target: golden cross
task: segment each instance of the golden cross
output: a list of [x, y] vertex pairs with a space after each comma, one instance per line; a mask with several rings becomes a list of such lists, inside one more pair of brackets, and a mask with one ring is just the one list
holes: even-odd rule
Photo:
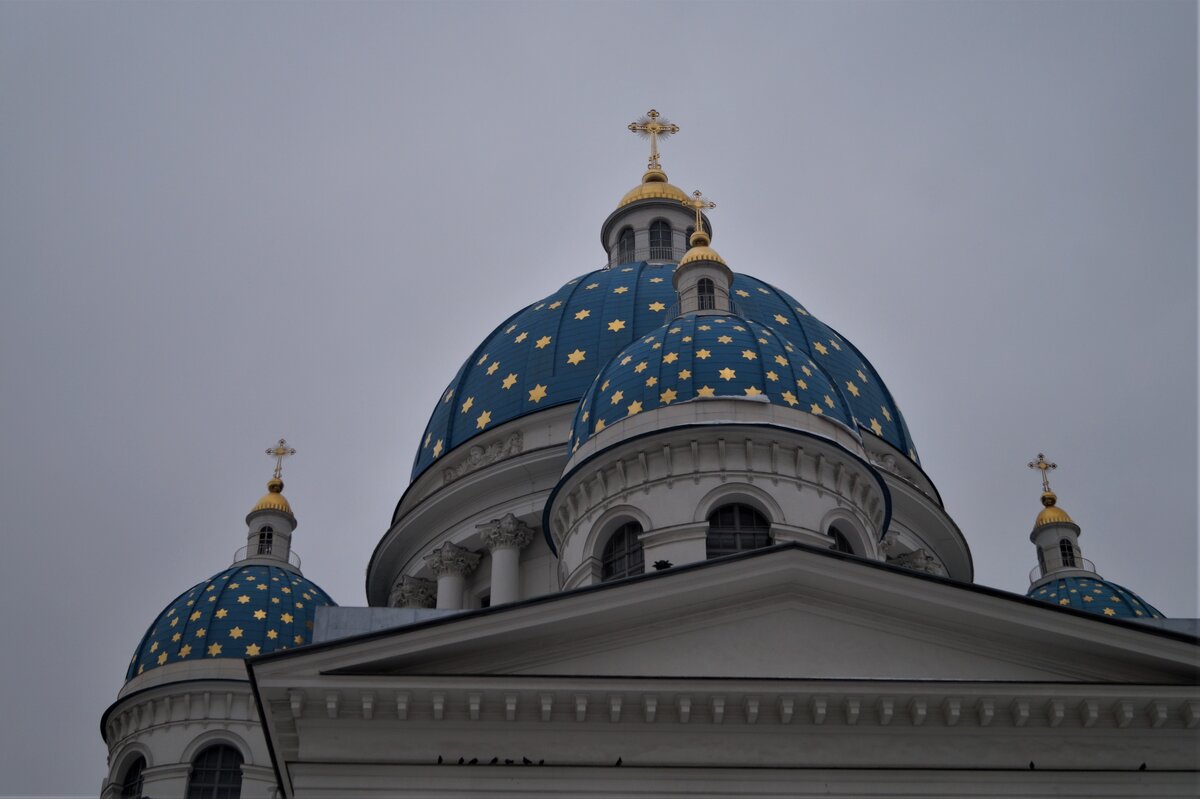
[[701, 190], [695, 190], [692, 194], [692, 199], [685, 199], [680, 201], [685, 205], [694, 210], [696, 217], [696, 225], [695, 229], [698, 233], [703, 231], [702, 210], [708, 210], [715, 209], [716, 204], [703, 196]]
[[276, 463], [273, 475], [275, 479], [281, 479], [282, 463], [284, 457], [296, 454], [296, 449], [288, 446], [286, 440], [281, 438], [276, 446], [265, 451], [269, 455], [275, 457]]
[[1051, 489], [1049, 484], [1048, 475], [1049, 471], [1057, 468], [1056, 463], [1047, 462], [1042, 453], [1038, 453], [1037, 460], [1033, 461], [1028, 464], [1028, 468], [1040, 470], [1043, 484], [1043, 491], [1049, 493]]
[[648, 166], [648, 170], [662, 170], [659, 163], [658, 140], [659, 136], [665, 138], [680, 131], [679, 126], [671, 123], [664, 118], [660, 119], [660, 114], [652, 108], [643, 117], [628, 125], [629, 130], [643, 136], [648, 136], [650, 140], [650, 156]]

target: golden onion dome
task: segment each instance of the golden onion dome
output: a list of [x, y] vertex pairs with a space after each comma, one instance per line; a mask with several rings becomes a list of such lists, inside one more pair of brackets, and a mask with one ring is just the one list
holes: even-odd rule
[[688, 196], [684, 191], [668, 182], [666, 174], [660, 169], [650, 169], [643, 176], [641, 183], [624, 195], [619, 203], [618, 208], [624, 207], [634, 202], [642, 200], [655, 199], [679, 202], [687, 200]]
[[680, 267], [690, 263], [703, 261], [714, 262], [724, 265], [726, 264], [722, 257], [713, 249], [709, 246], [710, 239], [707, 233], [702, 230], [697, 230], [691, 236], [689, 242], [690, 248], [679, 262]]
[[1075, 524], [1066, 511], [1056, 505], [1057, 499], [1056, 494], [1050, 491], [1046, 491], [1042, 495], [1041, 500], [1044, 507], [1039, 513], [1035, 522], [1035, 529], [1046, 525], [1063, 523], [1070, 524]]
[[251, 514], [260, 511], [271, 511], [285, 514], [289, 516], [293, 515], [289, 502], [281, 493], [284, 486], [283, 481], [278, 478], [273, 478], [267, 483], [268, 493], [263, 496], [250, 511]]

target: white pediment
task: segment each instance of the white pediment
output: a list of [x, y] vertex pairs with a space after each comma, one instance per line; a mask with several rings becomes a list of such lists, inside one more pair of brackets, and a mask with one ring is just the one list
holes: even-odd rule
[[[670, 572], [327, 644], [289, 657], [294, 674], [399, 675], [536, 675], [574, 677], [702, 678], [1173, 683], [1196, 680], [1196, 647], [1178, 639], [1126, 625], [1112, 624], [1012, 597], [794, 547]], [[266, 660], [255, 671], [276, 672], [276, 664]]]

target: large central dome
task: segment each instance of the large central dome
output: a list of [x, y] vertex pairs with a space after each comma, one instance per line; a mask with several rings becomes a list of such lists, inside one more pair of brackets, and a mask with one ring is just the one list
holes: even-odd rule
[[[676, 315], [678, 298], [671, 281], [675, 265], [640, 262], [591, 272], [567, 282], [557, 291], [517, 312], [494, 330], [463, 364], [439, 399], [420, 442], [412, 473], [413, 480], [448, 452], [500, 424], [554, 406], [578, 403], [602, 368], [628, 345], [665, 325]], [[917, 454], [900, 411], [874, 368], [848, 340], [814, 317], [793, 297], [749, 275], [735, 273], [731, 287], [735, 313], [769, 328], [814, 360], [843, 396], [853, 425], [883, 439], [916, 463]]]

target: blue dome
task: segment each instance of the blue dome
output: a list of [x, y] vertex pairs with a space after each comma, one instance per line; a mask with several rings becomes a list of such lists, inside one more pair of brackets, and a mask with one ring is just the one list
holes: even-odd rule
[[256, 565], [235, 565], [194, 586], [176, 598], [159, 614], [137, 647], [126, 674], [126, 680], [158, 667], [183, 661], [200, 661], [215, 658], [244, 658], [311, 642], [315, 608], [336, 604], [323, 590], [298, 574], [279, 567]]
[[[516, 313], [494, 330], [464, 363], [442, 395], [421, 438], [412, 473], [413, 480], [445, 453], [500, 424], [549, 407], [579, 402], [602, 367], [625, 348], [671, 321], [669, 315], [677, 299], [671, 282], [675, 264], [656, 265], [639, 263], [594, 271], [570, 281], [554, 293]], [[845, 395], [853, 424], [882, 438], [915, 462], [919, 460], [901, 413], [874, 368], [849, 341], [808, 313], [793, 297], [751, 276], [736, 273], [732, 285], [735, 314], [770, 327], [805, 356], [813, 359]]]
[[604, 367], [580, 403], [573, 426], [572, 451], [597, 432], [623, 418], [666, 405], [706, 397], [754, 398], [837, 420], [851, 429], [853, 416], [845, 396], [813, 358], [771, 328], [735, 315], [691, 314], [676, 318], [624, 349]]
[[1098, 577], [1063, 577], [1030, 590], [1026, 596], [1045, 602], [1112, 618], [1166, 618], [1163, 614], [1132, 592], [1121, 586]]

